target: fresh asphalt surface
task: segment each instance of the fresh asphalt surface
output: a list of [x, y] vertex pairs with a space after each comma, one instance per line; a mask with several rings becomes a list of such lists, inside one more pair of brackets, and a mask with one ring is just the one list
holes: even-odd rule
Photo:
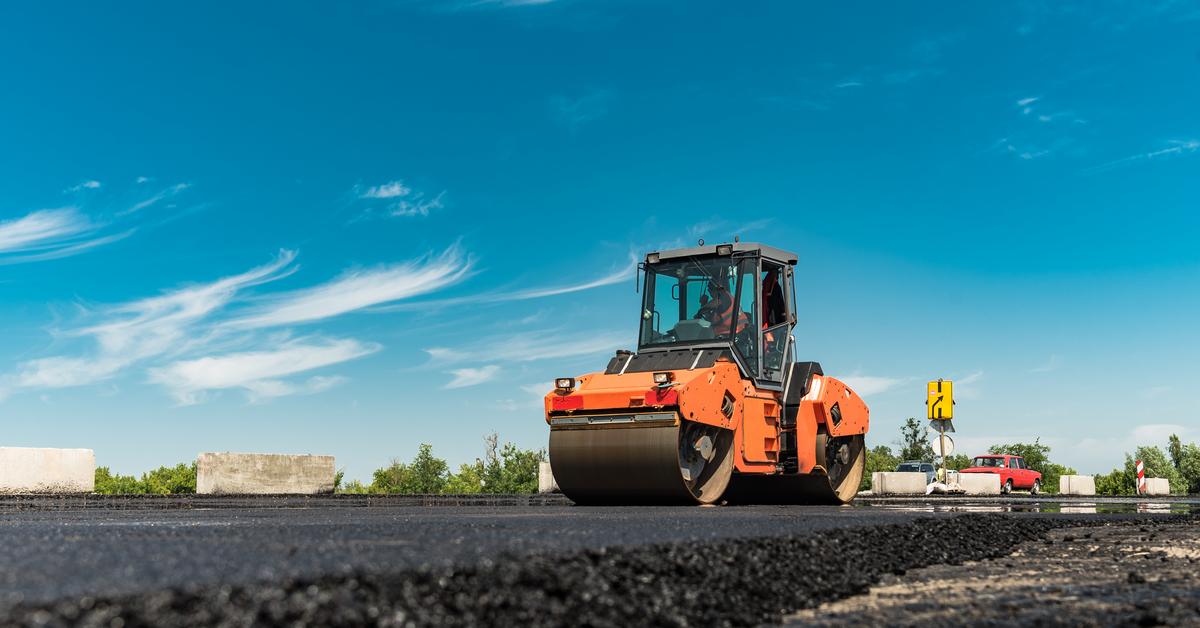
[[[454, 506], [405, 506], [278, 508], [228, 507], [206, 509], [14, 511], [0, 513], [0, 605], [40, 603], [68, 597], [122, 595], [180, 587], [242, 584], [355, 573], [387, 573], [424, 566], [472, 566], [502, 557], [576, 550], [761, 537], [801, 537], [832, 529], [907, 523], [920, 518], [946, 518], [962, 512], [1030, 511], [1029, 502], [1016, 499], [1007, 501], [946, 501], [935, 507], [923, 500], [864, 502], [858, 507], [787, 506], [697, 507]], [[1134, 510], [1130, 504], [1115, 504], [1112, 509]]]
[[74, 596], [108, 596], [204, 584], [234, 584], [355, 572], [380, 573], [426, 565], [453, 566], [472, 564], [507, 553], [517, 554], [761, 536], [805, 535], [826, 529], [908, 522], [931, 513], [869, 508], [762, 506], [703, 508], [655, 507], [598, 508], [565, 506], [517, 507], [437, 507], [408, 507], [114, 511], [23, 512], [0, 514], [0, 586], [5, 604], [39, 602]]

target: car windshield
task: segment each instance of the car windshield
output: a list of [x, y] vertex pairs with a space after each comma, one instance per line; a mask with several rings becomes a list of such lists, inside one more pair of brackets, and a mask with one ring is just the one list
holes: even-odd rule
[[740, 351], [751, 363], [757, 363], [757, 336], [759, 312], [757, 306], [757, 265], [754, 259], [738, 259], [728, 256], [711, 256], [661, 262], [647, 266], [645, 299], [643, 308], [640, 341], [642, 347], [719, 340], [733, 340]]
[[922, 471], [920, 463], [903, 463], [897, 466], [897, 472], [918, 472]]
[[981, 457], [976, 457], [973, 462], [973, 467], [1003, 467], [1003, 458]]

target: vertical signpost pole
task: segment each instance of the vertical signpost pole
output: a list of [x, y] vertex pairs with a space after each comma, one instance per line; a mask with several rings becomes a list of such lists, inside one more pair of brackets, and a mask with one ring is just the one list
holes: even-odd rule
[[954, 401], [953, 396], [953, 385], [952, 381], [940, 379], [928, 382], [926, 403], [927, 407], [927, 418], [933, 425], [939, 436], [937, 453], [940, 458], [941, 481], [948, 483], [949, 478], [948, 473], [946, 448], [946, 431], [955, 431], [952, 425]]

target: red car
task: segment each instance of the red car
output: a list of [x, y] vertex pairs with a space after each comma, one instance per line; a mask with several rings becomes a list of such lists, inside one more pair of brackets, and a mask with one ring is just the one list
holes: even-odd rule
[[987, 455], [975, 457], [971, 467], [960, 470], [960, 473], [991, 473], [1000, 475], [1001, 491], [1006, 495], [1014, 489], [1030, 490], [1035, 495], [1041, 493], [1041, 473], [1028, 467], [1022, 457], [1011, 455]]

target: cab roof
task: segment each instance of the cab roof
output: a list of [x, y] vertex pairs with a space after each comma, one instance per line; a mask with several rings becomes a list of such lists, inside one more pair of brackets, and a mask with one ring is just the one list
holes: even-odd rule
[[661, 261], [683, 258], [702, 256], [718, 256], [718, 248], [730, 247], [730, 253], [758, 253], [761, 257], [777, 262], [796, 266], [798, 259], [796, 254], [773, 247], [753, 242], [735, 242], [733, 243], [724, 243], [651, 252], [646, 255], [646, 264], [652, 264]]

